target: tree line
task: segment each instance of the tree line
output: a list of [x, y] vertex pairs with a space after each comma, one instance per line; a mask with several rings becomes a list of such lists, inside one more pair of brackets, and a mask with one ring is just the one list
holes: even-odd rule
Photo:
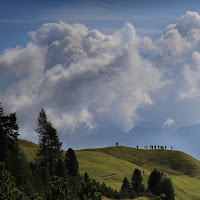
[[151, 186], [146, 190], [142, 183], [141, 171], [135, 170], [130, 183], [126, 177], [122, 184], [121, 190], [117, 191], [108, 186], [104, 183], [100, 184], [94, 180], [89, 178], [88, 174], [80, 175], [79, 170], [79, 165], [75, 153], [72, 148], [69, 148], [65, 154], [62, 149], [62, 142], [60, 142], [57, 131], [49, 120], [48, 120], [44, 109], [41, 109], [37, 121], [37, 127], [35, 131], [38, 135], [39, 141], [39, 148], [34, 162], [29, 163], [19, 145], [18, 138], [19, 134], [18, 129], [16, 113], [12, 113], [8, 115], [4, 115], [4, 110], [0, 102], [0, 200], [8, 199], [9, 200], [56, 200], [89, 200], [102, 200], [102, 195], [113, 199], [130, 198], [147, 194], [147, 190], [150, 194], [155, 195], [167, 194], [163, 188], [167, 188], [166, 191], [169, 191], [169, 186], [165, 186], [170, 182], [170, 179], [161, 177], [158, 184], [154, 184], [159, 188], [160, 193], [155, 193]]
[[152, 171], [148, 179], [148, 185], [146, 189], [143, 183], [143, 179], [141, 170], [137, 169], [135, 169], [132, 175], [130, 183], [129, 180], [125, 177], [124, 179], [121, 187], [120, 194], [121, 198], [133, 198], [143, 196], [149, 197], [158, 200], [174, 200], [175, 196], [173, 187], [171, 179], [162, 175], [164, 174], [155, 169]]
[[88, 199], [101, 200], [101, 193], [97, 189], [98, 184], [93, 180], [90, 179], [87, 173], [83, 176], [80, 175], [78, 171], [78, 162], [73, 149], [69, 148], [64, 156], [62, 148], [62, 142], [60, 142], [57, 132], [49, 120], [48, 120], [44, 109], [41, 110], [38, 118], [36, 131], [39, 137], [39, 150], [36, 155], [35, 162], [31, 163], [28, 162], [23, 152], [19, 146], [18, 137], [19, 135], [16, 114], [12, 113], [8, 115], [4, 115], [4, 110], [0, 103], [0, 200], [75, 200], [81, 199], [85, 200]]

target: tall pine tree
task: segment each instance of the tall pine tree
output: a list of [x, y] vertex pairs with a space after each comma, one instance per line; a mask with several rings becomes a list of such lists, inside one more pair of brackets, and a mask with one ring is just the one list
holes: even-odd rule
[[45, 170], [45, 173], [52, 175], [55, 173], [55, 169], [57, 161], [61, 156], [62, 153], [61, 148], [62, 144], [59, 140], [56, 129], [53, 126], [47, 119], [47, 117], [44, 109], [42, 109], [39, 115], [37, 123], [37, 127], [36, 132], [38, 133], [39, 137], [39, 143], [40, 149], [37, 155], [37, 160], [42, 168]]

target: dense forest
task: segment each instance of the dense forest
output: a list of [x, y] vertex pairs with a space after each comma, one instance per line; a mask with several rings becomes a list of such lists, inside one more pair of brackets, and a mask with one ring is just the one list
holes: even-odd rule
[[8, 115], [4, 115], [4, 110], [0, 102], [0, 199], [5, 200], [74, 200], [78, 199], [83, 200], [100, 200], [104, 196], [111, 199], [122, 199], [133, 198], [141, 196], [146, 196], [157, 200], [161, 199], [172, 200], [174, 199], [174, 191], [171, 179], [165, 176], [160, 172], [154, 169], [150, 175], [148, 181], [147, 189], [143, 184], [142, 172], [138, 169], [133, 169], [133, 174], [130, 182], [125, 176], [120, 191], [113, 190], [104, 183], [101, 184], [92, 179], [91, 180], [86, 172], [84, 175], [79, 174], [79, 164], [76, 158], [76, 154], [71, 147], [65, 153], [62, 149], [62, 143], [59, 139], [57, 131], [49, 120], [48, 120], [44, 109], [42, 109], [38, 116], [36, 132], [38, 135], [39, 139], [38, 143], [40, 148], [37, 154], [34, 162], [30, 163], [27, 160], [23, 152], [19, 147], [18, 138], [19, 137], [16, 113], [12, 113]]

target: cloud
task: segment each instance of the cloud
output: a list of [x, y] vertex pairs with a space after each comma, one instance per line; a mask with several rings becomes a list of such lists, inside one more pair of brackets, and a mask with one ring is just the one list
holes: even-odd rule
[[198, 75], [200, 72], [199, 64], [198, 55], [200, 51], [200, 17], [198, 13], [194, 12], [188, 11], [181, 17], [180, 21], [176, 24], [171, 24], [166, 27], [161, 36], [157, 41], [153, 41], [149, 38], [142, 38], [138, 44], [138, 48], [142, 54], [143, 54], [156, 66], [164, 72], [164, 78], [169, 81], [173, 83], [173, 88], [169, 91], [176, 94], [176, 99], [181, 100], [185, 99], [192, 98], [199, 96], [199, 82], [200, 78]]
[[173, 126], [174, 124], [175, 126], [175, 121], [173, 119], [169, 118], [163, 123], [162, 128], [167, 128], [165, 127], [169, 128]]
[[[112, 35], [106, 35], [95, 29], [90, 31], [85, 25], [79, 24], [67, 24], [63, 22], [55, 23], [47, 23], [43, 25], [37, 30], [29, 32], [30, 42], [24, 47], [17, 47], [13, 49], [6, 49], [0, 57], [0, 80], [7, 80], [14, 77], [17, 80], [0, 96], [2, 103], [6, 107], [9, 112], [17, 112], [20, 127], [24, 130], [30, 127], [35, 127], [36, 120], [41, 108], [45, 107], [49, 118], [59, 131], [71, 133], [76, 132], [76, 128], [83, 127], [91, 130], [98, 126], [98, 120], [105, 120], [127, 132], [131, 129], [140, 117], [138, 112], [139, 108], [143, 109], [148, 105], [154, 105], [164, 100], [166, 107], [177, 108], [176, 103], [188, 99], [198, 98], [200, 94], [200, 17], [198, 13], [188, 11], [180, 20], [177, 24], [172, 24], [166, 27], [160, 38], [154, 41], [147, 37], [141, 38], [137, 36], [136, 31], [132, 24], [126, 23], [123, 28]], [[169, 118], [164, 126], [173, 125], [174, 121]], [[160, 112], [166, 109], [162, 108]]]
[[0, 79], [2, 79], [9, 74], [12, 73], [12, 75], [17, 76], [28, 75], [34, 73], [40, 73], [45, 67], [45, 55], [47, 51], [46, 47], [41, 47], [31, 42], [30, 41], [25, 48], [17, 46], [16, 48], [10, 49], [6, 49], [0, 57], [0, 71], [1, 69]]
[[3, 103], [9, 111], [16, 112], [19, 117], [20, 128], [24, 129], [30, 127], [34, 127], [40, 110], [43, 106], [46, 110], [49, 118], [52, 122], [60, 131], [73, 133], [77, 128], [83, 126], [90, 130], [94, 128], [98, 125], [98, 119], [104, 119], [109, 121], [125, 131], [129, 131], [134, 126], [134, 122], [137, 117], [136, 111], [138, 107], [153, 104], [151, 97], [151, 93], [159, 89], [162, 85], [162, 72], [146, 59], [141, 56], [137, 48], [140, 38], [137, 37], [134, 27], [128, 23], [120, 30], [112, 35], [106, 35], [95, 29], [90, 31], [86, 26], [79, 24], [70, 25], [63, 22], [57, 23], [47, 23], [37, 30], [28, 33], [32, 39], [25, 47], [17, 47], [14, 49], [7, 49], [0, 57], [0, 65], [2, 72], [8, 75], [14, 74], [19, 74], [20, 78], [17, 84], [11, 86], [1, 98]]

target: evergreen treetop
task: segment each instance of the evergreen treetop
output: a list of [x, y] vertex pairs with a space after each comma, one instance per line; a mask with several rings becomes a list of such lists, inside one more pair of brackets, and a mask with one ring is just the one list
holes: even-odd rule
[[49, 169], [50, 174], [53, 174], [55, 171], [55, 169], [57, 161], [61, 156], [62, 152], [61, 150], [62, 142], [60, 142], [58, 137], [56, 129], [53, 126], [50, 121], [47, 120], [47, 117], [44, 109], [42, 108], [38, 118], [36, 132], [38, 133], [39, 137], [39, 143], [40, 149], [37, 155], [37, 159], [38, 159], [40, 164], [44, 167], [48, 167]]
[[151, 173], [148, 180], [148, 189], [151, 193], [155, 195], [159, 195], [159, 191], [158, 189], [161, 178], [162, 180], [163, 175], [164, 174], [160, 172], [155, 169], [151, 172]]
[[71, 176], [77, 176], [78, 174], [78, 162], [76, 158], [76, 156], [72, 148], [69, 148], [66, 153], [65, 156], [65, 162], [66, 168], [68, 172]]
[[138, 169], [135, 169], [131, 178], [131, 188], [135, 191], [138, 196], [140, 196], [141, 192], [143, 192], [144, 188], [144, 185], [142, 183], [143, 179], [141, 173], [142, 172]]

